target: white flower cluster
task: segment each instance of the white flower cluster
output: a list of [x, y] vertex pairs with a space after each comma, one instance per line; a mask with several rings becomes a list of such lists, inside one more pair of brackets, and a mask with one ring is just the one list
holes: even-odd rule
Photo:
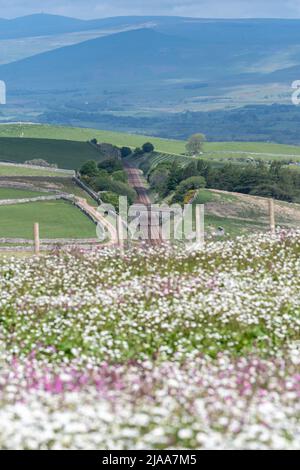
[[264, 235], [208, 244], [203, 251], [191, 252], [169, 246], [143, 249], [136, 247], [120, 258], [112, 249], [89, 253], [76, 252], [57, 254], [40, 258], [22, 259], [7, 258], [0, 261], [0, 448], [45, 449], [67, 448], [112, 449], [145, 448], [224, 448], [294, 449], [300, 446], [300, 232], [294, 231], [271, 237]]

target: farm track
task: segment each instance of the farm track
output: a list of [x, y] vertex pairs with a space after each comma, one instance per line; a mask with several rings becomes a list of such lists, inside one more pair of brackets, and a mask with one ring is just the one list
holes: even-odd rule
[[110, 238], [109, 244], [114, 245], [118, 243], [118, 235], [116, 230], [114, 226], [104, 217], [101, 214], [95, 207], [90, 205], [85, 198], [75, 197], [76, 202], [78, 206], [79, 207], [85, 212], [89, 214], [92, 218], [101, 224], [109, 232]]
[[138, 196], [135, 204], [140, 204], [146, 207], [140, 218], [141, 221], [140, 228], [142, 235], [143, 240], [148, 240], [151, 245], [157, 245], [161, 244], [161, 239], [159, 223], [156, 224], [151, 218], [150, 209], [151, 211], [151, 201], [149, 197], [147, 189], [141, 175], [141, 170], [130, 166], [126, 163], [125, 167], [128, 177], [129, 184], [134, 188]]

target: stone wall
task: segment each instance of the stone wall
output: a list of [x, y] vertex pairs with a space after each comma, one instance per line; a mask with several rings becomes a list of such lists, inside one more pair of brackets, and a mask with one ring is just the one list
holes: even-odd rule
[[76, 175], [73, 179], [74, 182], [82, 189], [88, 194], [99, 204], [103, 203], [102, 202], [98, 194], [94, 191], [86, 184], [80, 180]]
[[0, 180], [0, 188], [4, 188], [19, 189], [34, 191], [38, 192], [47, 193], [61, 194], [61, 191], [59, 190], [38, 187], [31, 183], [26, 182], [12, 181], [6, 181]]
[[1, 200], [0, 201], [0, 206], [12, 205], [29, 203], [32, 202], [46, 201], [53, 200], [58, 200], [62, 199], [67, 200], [73, 202], [73, 197], [68, 195], [69, 194], [56, 194], [58, 195], [48, 196], [42, 196], [30, 198], [15, 199]]

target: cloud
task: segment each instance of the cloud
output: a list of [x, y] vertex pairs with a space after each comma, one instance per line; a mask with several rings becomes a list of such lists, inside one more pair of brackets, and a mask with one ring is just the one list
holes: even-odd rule
[[300, 17], [300, 0], [183, 0], [65, 0], [44, 0], [42, 4], [42, 10], [40, 0], [6, 0], [0, 0], [0, 17], [13, 17], [41, 12], [71, 16], [81, 18], [98, 18], [112, 16], [149, 15], [175, 15], [180, 16], [225, 18], [236, 17], [246, 18], [253, 17], [262, 17], [293, 18]]

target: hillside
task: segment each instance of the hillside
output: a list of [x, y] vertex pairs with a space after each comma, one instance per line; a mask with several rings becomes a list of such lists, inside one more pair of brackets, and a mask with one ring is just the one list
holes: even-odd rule
[[124, 16], [108, 18], [104, 18], [91, 20], [85, 20], [50, 14], [41, 13], [29, 15], [12, 19], [6, 19], [0, 18], [0, 39], [22, 38], [40, 36], [53, 35], [100, 29], [107, 28], [105, 29], [125, 27], [136, 25], [146, 22], [150, 22], [166, 24], [176, 24], [180, 21], [184, 21], [184, 18], [147, 16]]
[[[35, 94], [39, 90], [55, 91], [68, 88], [68, 90], [76, 89], [92, 91], [97, 88], [98, 92], [105, 87], [114, 85], [119, 87], [133, 85], [132, 81], [140, 83], [155, 81], [168, 78], [170, 74], [175, 77], [180, 76], [179, 70], [183, 70], [187, 73], [198, 73], [202, 67], [201, 62], [191, 61], [189, 55], [194, 54], [197, 58], [197, 47], [192, 41], [163, 34], [150, 29], [141, 29], [139, 30], [116, 34], [48, 52], [0, 67], [0, 76], [9, 84], [12, 90], [19, 89], [34, 90]], [[122, 70], [122, 79], [120, 83], [120, 70]]]
[[[163, 139], [150, 136], [99, 130], [98, 129], [43, 125], [19, 124], [11, 124], [9, 125], [0, 125], [0, 160], [6, 158], [23, 163], [32, 154], [36, 156], [44, 154], [51, 163], [58, 163], [59, 167], [74, 169], [84, 160], [97, 158], [97, 153], [93, 147], [85, 143], [95, 137], [100, 142], [105, 142], [120, 146], [139, 147], [147, 141], [152, 141], [158, 153], [181, 155], [185, 153], [185, 140]], [[291, 160], [298, 161], [300, 157], [300, 146], [258, 142], [208, 142], [204, 144], [205, 157], [221, 159], [234, 159], [261, 158], [270, 160], [279, 158], [285, 160]]]
[[[125, 86], [132, 75], [132, 67], [137, 74], [136, 81], [140, 78], [151, 80], [167, 79], [171, 82], [178, 79], [183, 86], [194, 85], [201, 94], [201, 83], [206, 88], [221, 87], [220, 78], [225, 87], [232, 86], [273, 82], [272, 73], [278, 71], [277, 81], [284, 82], [286, 78], [285, 70], [300, 63], [300, 54], [298, 48], [300, 39], [299, 20], [209, 20], [162, 17], [123, 17], [110, 19], [86, 21], [50, 15], [34, 15], [26, 17], [2, 21], [0, 38], [9, 37], [45, 35], [110, 28], [140, 27], [144, 24], [147, 28], [118, 34], [96, 39], [41, 55], [0, 68], [0, 75], [11, 82], [12, 87], [24, 86], [28, 89], [30, 76], [36, 87], [50, 90], [61, 87], [64, 77], [68, 79], [71, 88], [75, 83], [77, 87], [84, 78], [87, 82], [81, 84], [83, 89], [91, 86], [96, 79], [107, 80], [105, 84], [114, 83], [114, 74], [119, 65], [122, 70], [122, 81], [118, 75], [119, 87]], [[21, 67], [25, 77], [13, 76]], [[91, 67], [90, 71], [82, 70], [87, 67]], [[47, 68], [38, 70], [39, 65]], [[57, 78], [53, 70], [56, 66]], [[52, 88], [50, 82], [55, 79]], [[79, 62], [82, 66], [76, 67]]]
[[79, 142], [68, 140], [64, 140], [41, 138], [37, 139], [29, 138], [8, 138], [0, 137], [0, 160], [18, 163], [23, 163], [28, 160], [37, 159], [42, 159], [52, 164], [57, 164], [59, 168], [72, 169], [78, 169], [85, 161], [93, 159], [100, 160], [101, 156], [97, 150], [91, 145], [85, 142]]
[[2, 39], [0, 33], [0, 77], [9, 84], [7, 105], [1, 108], [0, 120], [4, 122], [25, 120], [44, 123], [90, 127], [184, 139], [200, 129], [213, 140], [271, 141], [299, 144], [298, 126], [299, 108], [291, 105], [291, 82], [297, 79], [300, 65], [300, 20], [212, 20], [175, 17], [124, 17], [87, 21], [44, 15], [34, 15], [14, 20], [3, 20]]

